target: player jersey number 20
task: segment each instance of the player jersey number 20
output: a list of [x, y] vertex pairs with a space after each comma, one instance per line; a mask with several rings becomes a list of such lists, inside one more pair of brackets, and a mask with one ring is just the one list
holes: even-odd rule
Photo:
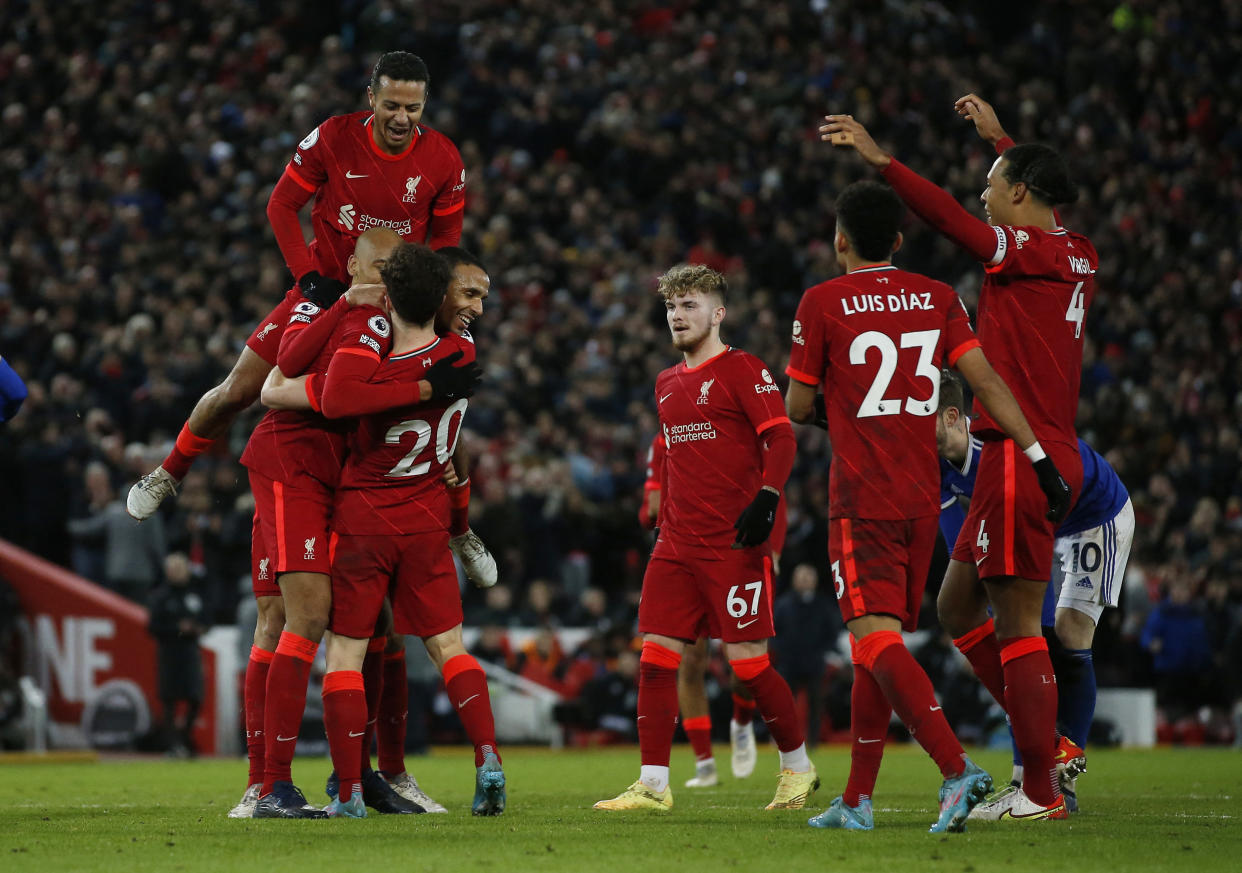
[[[916, 416], [927, 416], [936, 413], [940, 383], [940, 373], [933, 361], [940, 339], [940, 329], [902, 333], [897, 344], [887, 334], [877, 331], [867, 331], [860, 334], [852, 341], [849, 349], [850, 363], [857, 366], [866, 364], [868, 352], [872, 349], [878, 349], [880, 353], [879, 369], [858, 410], [857, 417], [862, 418], [899, 414], [903, 411]], [[898, 365], [898, 344], [902, 349], [917, 348], [919, 352], [915, 375], [929, 381], [930, 396], [922, 398], [911, 396], [902, 399], [885, 397]]]
[[468, 402], [463, 397], [443, 411], [436, 426], [423, 419], [411, 419], [402, 421], [389, 428], [385, 436], [385, 443], [399, 446], [406, 434], [415, 433], [415, 443], [406, 455], [385, 475], [389, 478], [405, 478], [425, 475], [431, 468], [431, 458], [419, 462], [420, 457], [431, 441], [433, 429], [435, 433], [435, 457], [438, 464], [443, 465], [452, 457], [460, 434], [460, 426], [452, 433], [450, 446], [450, 433], [455, 415], [464, 417]]

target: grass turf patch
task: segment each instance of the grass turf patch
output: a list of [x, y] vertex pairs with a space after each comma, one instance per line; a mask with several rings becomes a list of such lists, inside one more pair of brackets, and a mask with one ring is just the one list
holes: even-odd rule
[[[1091, 750], [1089, 772], [1078, 781], [1082, 811], [1066, 822], [972, 823], [964, 835], [930, 835], [940, 774], [916, 746], [889, 747], [875, 795], [876, 830], [868, 834], [819, 831], [805, 826], [806, 818], [824, 808], [843, 786], [849, 762], [848, 747], [823, 747], [812, 753], [824, 784], [804, 812], [764, 812], [776, 786], [777, 754], [765, 748], [755, 775], [741, 782], [728, 777], [728, 747], [716, 749], [723, 782], [712, 790], [680, 787], [693, 773], [693, 759], [686, 747], [675, 748], [673, 760], [674, 811], [667, 815], [597, 812], [590, 804], [620, 792], [637, 777], [638, 755], [635, 748], [588, 750], [508, 749], [504, 761], [509, 784], [508, 811], [496, 819], [470, 817], [474, 770], [468, 749], [446, 749], [408, 762], [425, 791], [449, 808], [449, 814], [320, 821], [229, 820], [226, 814], [243, 792], [246, 767], [241, 761], [137, 759], [91, 763], [5, 764], [0, 771], [10, 789], [0, 832], [0, 863], [5, 871], [200, 871], [361, 869], [392, 865], [405, 873], [478, 871], [795, 871], [812, 865], [848, 873], [875, 871], [1040, 871], [1209, 871], [1242, 869], [1242, 755], [1228, 750], [1170, 749], [1143, 751]], [[327, 802], [321, 788], [331, 764], [324, 759], [297, 759], [294, 776], [312, 802]], [[980, 751], [975, 758], [1002, 783], [1010, 773], [1007, 754]]]

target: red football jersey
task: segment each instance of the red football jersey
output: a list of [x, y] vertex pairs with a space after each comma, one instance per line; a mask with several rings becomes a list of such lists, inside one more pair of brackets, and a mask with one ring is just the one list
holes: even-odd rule
[[655, 392], [665, 447], [660, 516], [660, 536], [654, 552], [720, 559], [730, 550], [737, 533], [732, 526], [763, 484], [763, 434], [774, 426], [788, 421], [781, 392], [761, 360], [741, 350], [730, 348], [692, 369], [683, 362], [662, 372], [657, 379]]
[[881, 520], [911, 519], [939, 513], [939, 468], [935, 432], [942, 360], [952, 366], [961, 355], [979, 345], [960, 299], [949, 285], [888, 265], [859, 269], [806, 290], [793, 326], [791, 359], [786, 373], [808, 386], [823, 383], [833, 455], [829, 480], [830, 515]]
[[[439, 401], [403, 406], [360, 418], [348, 442], [349, 453], [337, 491], [333, 520], [333, 531], [344, 534], [408, 534], [447, 529], [449, 518], [448, 497], [442, 474], [455, 449], [468, 401], [461, 398], [453, 402]], [[424, 348], [398, 355], [390, 355], [370, 379], [372, 383], [416, 384], [431, 365], [459, 351], [464, 354], [457, 367], [475, 360], [475, 349], [471, 340], [450, 332]]]
[[[993, 366], [1010, 387], [1038, 439], [1077, 445], [1076, 422], [1083, 351], [1084, 321], [1095, 294], [1094, 278], [1099, 256], [1087, 237], [1062, 229], [1048, 231], [1033, 227], [994, 226], [998, 250], [986, 268], [977, 314], [978, 336]], [[971, 431], [984, 438], [1005, 436], [981, 403], [976, 405], [978, 417]]]
[[425, 243], [432, 215], [448, 215], [465, 207], [465, 168], [457, 148], [448, 137], [422, 125], [416, 127], [410, 147], [397, 156], [382, 152], [372, 139], [372, 113], [365, 111], [329, 118], [303, 139], [286, 169], [290, 177], [308, 191], [317, 192], [311, 216], [314, 239], [309, 247], [317, 270], [323, 275], [347, 282], [346, 263], [359, 235], [374, 226], [392, 227], [406, 242]]
[[[353, 423], [346, 420], [330, 420], [313, 411], [269, 410], [252, 433], [240, 460], [247, 468], [284, 484], [296, 484], [300, 477], [309, 477], [328, 489], [337, 487], [345, 457], [346, 437]], [[361, 344], [381, 357], [388, 352], [391, 333], [387, 318], [374, 307], [356, 307], [345, 316], [335, 334], [322, 348], [312, 363], [304, 372], [321, 378], [326, 371], [335, 350], [345, 344]], [[325, 311], [309, 301], [302, 301], [294, 307], [286, 333], [302, 329], [325, 315]]]

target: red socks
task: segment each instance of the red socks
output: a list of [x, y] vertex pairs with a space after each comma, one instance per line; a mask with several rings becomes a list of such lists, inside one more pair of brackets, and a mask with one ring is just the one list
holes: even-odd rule
[[1005, 699], [1005, 676], [1001, 661], [1001, 649], [995, 633], [994, 621], [990, 618], [986, 623], [975, 628], [961, 637], [954, 640], [954, 644], [968, 660], [977, 676], [1001, 707], [1008, 711]]
[[1052, 806], [1060, 794], [1055, 767], [1055, 735], [1057, 711], [1057, 683], [1049, 656], [1046, 640], [1042, 637], [1020, 637], [1003, 640], [1001, 648], [1007, 706], [1015, 743], [1022, 757], [1024, 768], [1023, 789], [1031, 800], [1043, 806]]
[[265, 754], [265, 739], [263, 731], [266, 688], [269, 669], [275, 653], [252, 646], [244, 681], [244, 713], [249, 771], [247, 786], [264, 782]]
[[797, 714], [794, 698], [788, 684], [770, 665], [769, 655], [765, 654], [756, 657], [730, 661], [731, 666], [738, 677], [752, 693], [769, 731], [781, 752], [790, 752], [801, 746], [805, 740], [805, 729]]
[[468, 514], [470, 495], [470, 483], [468, 478], [458, 486], [447, 489], [450, 506], [450, 516], [449, 531], [450, 537], [456, 537], [466, 533], [469, 529], [469, 521]]
[[279, 781], [291, 781], [291, 765], [304, 711], [308, 678], [318, 644], [285, 630], [282, 635], [269, 667], [263, 725], [266, 736], [264, 781], [261, 796], [270, 793], [273, 783]]
[[188, 421], [181, 430], [170, 453], [161, 464], [164, 470], [179, 482], [183, 479], [188, 472], [196, 457], [205, 452], [216, 440], [195, 436], [190, 430]]
[[408, 684], [406, 670], [405, 652], [386, 653], [383, 657], [383, 680], [376, 727], [379, 769], [388, 775], [396, 775], [405, 771], [404, 756], [408, 707]]
[[843, 801], [851, 807], [857, 807], [862, 798], [872, 796], [883, 756], [892, 709], [876, 679], [862, 664], [854, 660], [855, 670], [851, 694], [851, 732], [852, 736], [851, 763], [846, 789], [843, 793]]
[[733, 708], [732, 720], [738, 724], [743, 726], [748, 724], [752, 721], [756, 706], [754, 699], [747, 699], [735, 693], [732, 694]]
[[363, 675], [356, 671], [336, 671], [325, 674], [323, 685], [324, 724], [329, 744], [330, 755], [339, 781], [339, 801], [348, 802], [355, 791], [361, 792], [361, 761], [364, 753], [361, 748], [367, 717], [367, 706]]
[[948, 724], [936, 699], [932, 685], [925, 672], [906, 648], [898, 631], [879, 631], [867, 635], [856, 643], [855, 650], [860, 663], [872, 675], [888, 701], [914, 737], [935, 762], [946, 779], [961, 775], [964, 765], [964, 751]]
[[442, 673], [447, 695], [455, 707], [459, 717], [475, 749], [475, 767], [481, 766], [486, 752], [499, 754], [495, 747], [495, 728], [485, 674], [473, 657], [465, 653], [451, 658], [445, 663]]
[[637, 727], [639, 738], [641, 765], [668, 767], [678, 710], [677, 685], [677, 671], [681, 658], [680, 654], [651, 641], [644, 641], [640, 658], [637, 710], [638, 714]]
[[695, 755], [697, 761], [704, 761], [713, 758], [713, 753], [711, 739], [711, 715], [703, 715], [682, 720], [682, 725]]

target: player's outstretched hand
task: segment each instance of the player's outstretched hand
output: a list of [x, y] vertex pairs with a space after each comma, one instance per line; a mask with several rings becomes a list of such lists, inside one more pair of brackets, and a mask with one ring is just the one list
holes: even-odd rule
[[458, 351], [437, 362], [425, 371], [423, 377], [432, 387], [432, 400], [452, 400], [471, 397], [482, 379], [482, 368], [474, 361], [460, 367], [454, 365], [463, 357], [463, 353]]
[[347, 286], [338, 280], [323, 276], [317, 271], [311, 271], [299, 278], [298, 283], [301, 292], [304, 297], [322, 308], [327, 308], [334, 304], [347, 290]]
[[862, 124], [849, 115], [827, 115], [818, 130], [822, 141], [830, 142], [833, 146], [854, 148], [865, 161], [875, 167], [882, 169], [890, 163], [891, 157], [878, 146]]
[[364, 283], [350, 286], [344, 295], [349, 306], [371, 306], [383, 310], [386, 293], [386, 286], [381, 283]]
[[780, 498], [779, 492], [762, 487], [750, 504], [742, 511], [733, 527], [738, 533], [732, 548], [737, 549], [760, 545], [768, 539], [774, 525], [776, 511]]
[[980, 137], [993, 145], [1005, 138], [1006, 134], [992, 106], [976, 94], [970, 93], [956, 99], [954, 106], [960, 116], [973, 122]]
[[1055, 523], [1061, 522], [1065, 517], [1070, 509], [1072, 493], [1070, 488], [1059, 472], [1052, 460], [1046, 456], [1038, 461], [1034, 462], [1033, 467], [1038, 478], [1039, 486], [1046, 496], [1049, 504], [1049, 509], [1046, 514], [1047, 519]]

